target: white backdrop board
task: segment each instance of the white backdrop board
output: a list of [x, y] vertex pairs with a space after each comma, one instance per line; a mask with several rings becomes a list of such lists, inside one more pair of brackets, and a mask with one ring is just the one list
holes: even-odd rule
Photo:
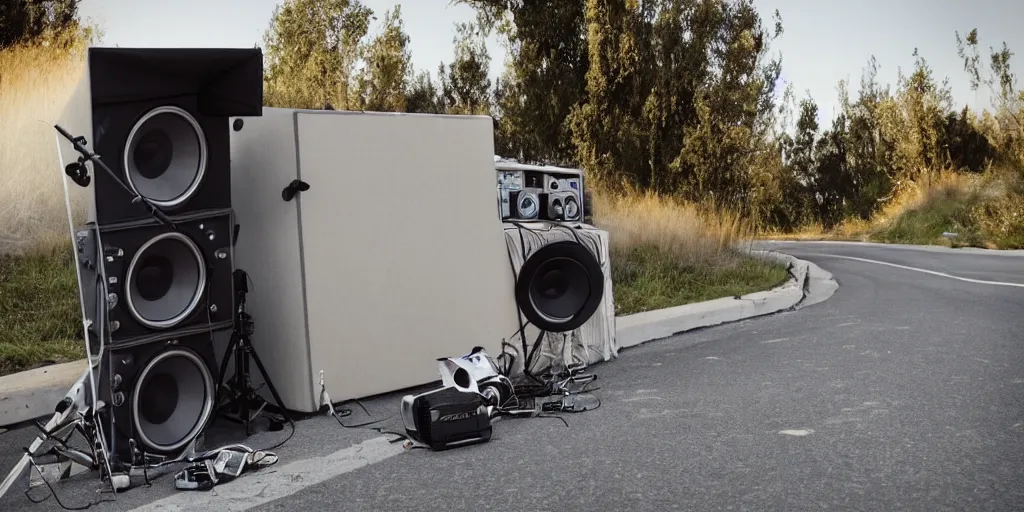
[[[326, 389], [334, 401], [388, 392], [439, 380], [436, 358], [463, 355], [477, 345], [498, 354], [502, 337], [516, 330], [514, 293], [501, 221], [497, 216], [493, 167], [493, 122], [489, 117], [313, 111], [265, 108], [263, 117], [247, 119], [241, 132], [232, 132], [233, 199], [241, 232], [236, 253], [237, 266], [249, 272], [255, 282], [249, 305], [256, 323], [255, 345], [289, 409], [311, 412], [320, 407], [319, 371], [324, 370]], [[291, 201], [282, 200], [282, 190], [297, 178], [311, 187]]]

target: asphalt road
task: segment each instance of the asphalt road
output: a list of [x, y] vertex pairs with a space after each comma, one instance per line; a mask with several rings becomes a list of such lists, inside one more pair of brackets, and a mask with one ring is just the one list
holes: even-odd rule
[[[599, 378], [600, 409], [567, 417], [568, 429], [559, 421], [541, 418], [498, 422], [492, 443], [437, 453], [420, 450], [378, 457], [368, 444], [354, 457], [366, 465], [337, 476], [298, 483], [285, 495], [251, 510], [442, 511], [513, 510], [579, 511], [758, 510], [1024, 510], [1024, 287], [972, 282], [862, 260], [868, 259], [982, 281], [1024, 283], [1024, 255], [819, 243], [779, 243], [775, 248], [815, 263], [832, 273], [841, 286], [829, 300], [806, 308], [691, 333], [622, 351], [617, 361], [592, 367]], [[278, 451], [285, 462], [321, 454], [379, 436], [368, 430], [343, 429], [323, 418], [301, 423], [295, 439]], [[92, 510], [125, 510], [174, 493], [167, 478], [150, 489], [136, 489]], [[57, 510], [52, 499], [34, 508], [18, 493], [0, 500], [0, 510]], [[397, 397], [386, 397], [366, 404], [372, 413], [397, 413]], [[9, 453], [27, 437], [23, 431], [0, 435], [0, 452]], [[233, 484], [253, 497], [268, 488], [241, 480]], [[66, 487], [69, 502], [81, 506], [90, 494]], [[217, 501], [217, 489], [208, 503], [219, 509], [234, 509]], [[253, 445], [280, 434], [262, 434]]]

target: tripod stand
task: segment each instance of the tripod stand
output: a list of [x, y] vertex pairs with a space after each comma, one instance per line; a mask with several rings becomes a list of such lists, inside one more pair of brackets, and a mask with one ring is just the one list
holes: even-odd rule
[[[248, 282], [248, 275], [243, 269], [236, 269], [233, 274], [235, 295], [237, 305], [234, 329], [220, 368], [217, 390], [218, 398], [223, 390], [227, 392], [227, 403], [221, 404], [221, 413], [224, 418], [244, 425], [247, 436], [253, 435], [252, 423], [270, 404], [257, 393], [257, 389], [253, 388], [250, 375], [250, 361], [255, 363], [285, 422], [290, 422], [281, 398], [269, 377], [265, 368], [249, 339], [254, 332], [254, 321], [251, 315], [246, 312], [246, 295], [249, 291]], [[227, 384], [223, 382], [229, 360], [234, 358], [234, 374]], [[272, 421], [272, 430], [280, 430], [280, 424]]]

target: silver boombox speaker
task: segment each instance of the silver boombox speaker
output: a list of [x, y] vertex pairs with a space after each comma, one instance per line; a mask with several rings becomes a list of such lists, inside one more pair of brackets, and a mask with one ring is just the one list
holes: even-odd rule
[[564, 168], [526, 165], [498, 160], [495, 164], [500, 215], [503, 220], [546, 220], [560, 222], [578, 222], [584, 220], [583, 196], [584, 198], [582, 171]]

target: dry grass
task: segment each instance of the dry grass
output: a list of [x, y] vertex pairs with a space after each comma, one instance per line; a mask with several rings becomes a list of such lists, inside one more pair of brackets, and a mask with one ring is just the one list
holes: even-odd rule
[[730, 296], [737, 296], [770, 288], [786, 280], [788, 276], [785, 267], [746, 256], [738, 248], [751, 239], [751, 230], [738, 216], [728, 213], [706, 213], [689, 204], [648, 193], [631, 192], [619, 195], [596, 193], [594, 198], [595, 224], [609, 231], [615, 291], [616, 313], [622, 315]]
[[[59, 118], [84, 69], [84, 53], [79, 49], [64, 52], [45, 46], [22, 46], [0, 52], [0, 183], [4, 183], [0, 191], [0, 252], [20, 252], [42, 242], [49, 246], [59, 240], [67, 240], [69, 236], [62, 180], [53, 125]], [[73, 187], [72, 192], [73, 211], [79, 220], [84, 216], [86, 205], [84, 190]]]

